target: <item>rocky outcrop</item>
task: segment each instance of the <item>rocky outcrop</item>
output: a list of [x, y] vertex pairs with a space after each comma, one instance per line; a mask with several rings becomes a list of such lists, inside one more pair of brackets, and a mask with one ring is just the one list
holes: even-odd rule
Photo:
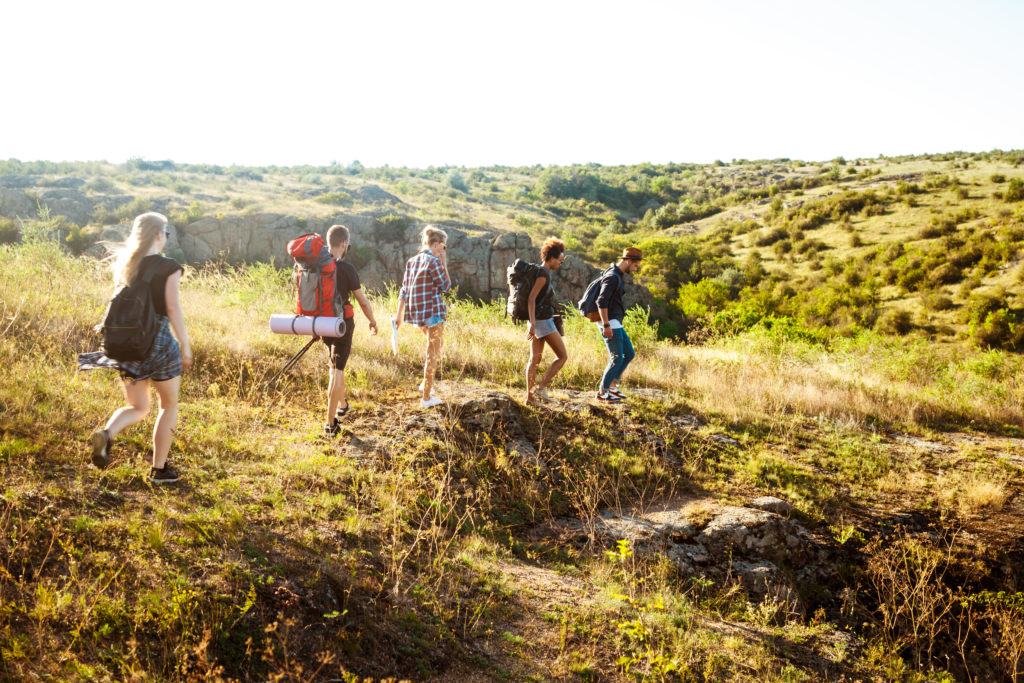
[[[419, 250], [419, 235], [424, 223], [401, 217], [396, 221], [382, 223], [373, 216], [357, 214], [338, 214], [329, 219], [305, 220], [294, 217], [268, 213], [245, 216], [208, 217], [176, 229], [183, 254], [191, 262], [199, 263], [216, 259], [273, 262], [284, 267], [291, 264], [285, 253], [285, 246], [290, 239], [307, 232], [325, 233], [330, 224], [340, 223], [350, 227], [352, 248], [348, 258], [358, 267], [364, 288], [375, 290], [401, 282], [406, 261]], [[535, 262], [539, 260], [539, 253], [526, 233], [502, 233], [467, 229], [448, 225], [440, 225], [449, 235], [448, 263], [453, 280], [463, 294], [486, 300], [507, 296], [506, 269], [517, 257]], [[570, 254], [553, 277], [556, 296], [562, 301], [572, 302], [578, 299], [587, 285], [600, 271]], [[651, 296], [646, 288], [627, 283], [626, 304], [651, 305]]]
[[[423, 223], [409, 217], [393, 214], [382, 220], [373, 213], [338, 214], [326, 219], [310, 219], [274, 213], [208, 216], [186, 225], [172, 226], [167, 255], [197, 264], [215, 260], [272, 262], [285, 267], [292, 265], [284, 250], [288, 241], [307, 232], [323, 233], [334, 223], [346, 224], [352, 231], [352, 248], [349, 258], [359, 270], [365, 288], [375, 291], [401, 282], [406, 260], [417, 252]], [[473, 226], [441, 224], [449, 235], [449, 270], [461, 294], [489, 301], [507, 296], [506, 269], [517, 257], [537, 263], [540, 254], [527, 234], [486, 231]], [[111, 210], [132, 200], [124, 195], [85, 195], [80, 189], [85, 183], [80, 179], [0, 175], [0, 216], [30, 218], [37, 216], [41, 205], [48, 208], [52, 216], [61, 215], [77, 225], [86, 226], [99, 206]], [[575, 302], [600, 270], [570, 254], [552, 278], [557, 299], [567, 303]], [[363, 202], [401, 207], [402, 201], [378, 187], [369, 184], [355, 192]], [[652, 299], [647, 289], [627, 282], [626, 305], [651, 305]], [[127, 236], [127, 224], [105, 229], [100, 239], [111, 243]], [[103, 245], [94, 246], [85, 253], [94, 256], [106, 255]], [[168, 212], [164, 202], [153, 202], [154, 209]], [[394, 210], [379, 209], [376, 214]]]

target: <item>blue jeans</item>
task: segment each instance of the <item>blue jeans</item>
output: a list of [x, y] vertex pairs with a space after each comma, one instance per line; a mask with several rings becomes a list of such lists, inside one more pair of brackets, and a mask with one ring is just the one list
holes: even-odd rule
[[609, 353], [609, 361], [601, 380], [601, 390], [606, 391], [612, 383], [617, 382], [628, 365], [636, 355], [629, 336], [624, 329], [613, 329], [611, 338], [603, 337]]

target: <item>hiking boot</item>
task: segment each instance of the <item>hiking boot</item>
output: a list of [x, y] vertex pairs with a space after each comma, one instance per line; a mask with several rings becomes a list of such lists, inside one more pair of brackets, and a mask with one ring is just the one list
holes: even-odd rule
[[601, 391], [597, 394], [596, 398], [599, 402], [606, 403], [617, 403], [622, 401], [623, 399], [616, 396], [607, 391]]
[[105, 469], [110, 463], [110, 447], [112, 442], [107, 431], [104, 429], [93, 432], [90, 438], [90, 445], [92, 449], [91, 458], [92, 464], [98, 469]]
[[332, 437], [338, 435], [340, 432], [340, 424], [336, 417], [330, 424], [323, 424], [323, 432], [325, 436]]
[[149, 477], [150, 484], [165, 484], [177, 482], [179, 480], [179, 476], [177, 472], [166, 464], [163, 468], [152, 468]]
[[609, 388], [607, 391], [609, 394], [620, 399], [620, 400], [624, 400], [628, 397], [617, 388]]
[[420, 406], [424, 408], [428, 408], [440, 405], [444, 402], [439, 398], [435, 397], [432, 395], [430, 399], [420, 399]]

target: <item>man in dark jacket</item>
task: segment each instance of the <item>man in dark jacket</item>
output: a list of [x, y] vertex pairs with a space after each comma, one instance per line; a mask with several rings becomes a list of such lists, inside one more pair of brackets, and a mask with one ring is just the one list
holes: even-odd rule
[[609, 362], [602, 377], [597, 400], [608, 403], [623, 401], [626, 397], [619, 389], [619, 379], [624, 371], [635, 355], [631, 341], [623, 326], [625, 311], [623, 300], [624, 288], [624, 274], [636, 272], [643, 257], [641, 250], [635, 247], [627, 247], [623, 252], [620, 261], [605, 272], [602, 280], [597, 302], [600, 317], [599, 326], [609, 353]]

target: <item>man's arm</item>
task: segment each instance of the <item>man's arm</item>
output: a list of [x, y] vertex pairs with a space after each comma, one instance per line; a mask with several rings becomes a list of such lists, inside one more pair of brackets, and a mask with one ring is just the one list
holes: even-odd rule
[[355, 289], [352, 293], [359, 304], [365, 316], [368, 320], [371, 333], [375, 335], [377, 332], [377, 325], [372, 308], [366, 296], [361, 289]]
[[608, 308], [611, 300], [618, 288], [618, 278], [614, 272], [608, 272], [602, 280], [601, 287], [597, 299], [597, 304], [602, 326], [602, 334], [609, 339], [612, 335], [608, 313]]

